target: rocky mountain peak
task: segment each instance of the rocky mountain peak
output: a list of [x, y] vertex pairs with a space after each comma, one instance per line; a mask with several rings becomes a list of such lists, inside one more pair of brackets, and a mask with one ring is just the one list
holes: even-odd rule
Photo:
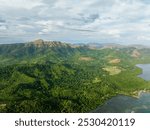
[[44, 40], [40, 39], [36, 39], [38, 40], [33, 41], [33, 44], [39, 47], [40, 47], [44, 45]]

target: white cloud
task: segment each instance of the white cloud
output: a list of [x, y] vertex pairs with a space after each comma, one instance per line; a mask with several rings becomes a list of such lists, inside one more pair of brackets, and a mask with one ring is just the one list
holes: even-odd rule
[[38, 6], [44, 5], [42, 2], [42, 0], [0, 0], [0, 7], [5, 8], [13, 8], [17, 9], [15, 8], [20, 9], [31, 9]]
[[41, 32], [38, 33], [41, 34], [46, 34], [50, 32], [55, 32], [60, 31], [60, 27], [63, 27], [64, 25], [62, 21], [55, 21], [47, 20], [49, 21], [43, 20], [42, 21], [38, 21], [34, 23], [38, 25], [36, 26], [38, 26], [42, 27]]
[[7, 28], [6, 26], [0, 26], [0, 31], [4, 31], [8, 29]]
[[100, 42], [116, 41], [117, 38], [121, 42], [123, 41], [132, 43], [133, 42], [141, 42], [149, 44], [147, 34], [150, 34], [150, 2], [143, 0], [82, 0], [84, 1], [78, 0], [0, 0], [0, 37], [6, 35], [11, 38], [13, 35], [15, 40], [18, 38], [14, 36], [13, 32], [15, 32], [15, 35], [20, 35], [28, 40], [28, 38], [34, 38], [38, 36], [41, 38], [52, 39], [57, 40], [72, 41], [76, 42], [77, 41], [93, 42], [92, 41]]
[[25, 29], [26, 28], [30, 29], [35, 28], [31, 25], [24, 24], [20, 24], [16, 27], [18, 28], [22, 29], [20, 28]]
[[101, 33], [115, 38], [119, 38], [120, 36], [120, 32], [121, 34], [120, 30], [116, 29], [107, 29], [109, 30], [104, 30], [100, 31]]
[[145, 40], [143, 41], [147, 40], [145, 41], [150, 41], [150, 34], [149, 36], [145, 35], [143, 36], [139, 36], [138, 35], [137, 40]]

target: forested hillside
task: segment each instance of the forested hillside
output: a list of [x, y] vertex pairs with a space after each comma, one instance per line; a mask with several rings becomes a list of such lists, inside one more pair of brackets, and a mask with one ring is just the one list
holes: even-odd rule
[[37, 40], [32, 42], [27, 43], [13, 44], [8, 44], [0, 45], [0, 111], [3, 112], [88, 112], [94, 109], [98, 106], [103, 104], [107, 100], [113, 96], [118, 94], [133, 95], [131, 96], [137, 95], [138, 91], [145, 89], [150, 90], [150, 82], [146, 81], [136, 76], [143, 71], [134, 65], [141, 63], [150, 63], [150, 48], [142, 48], [130, 47], [114, 45], [96, 47], [84, 45], [75, 45], [66, 43], [56, 42], [48, 42], [41, 40]]

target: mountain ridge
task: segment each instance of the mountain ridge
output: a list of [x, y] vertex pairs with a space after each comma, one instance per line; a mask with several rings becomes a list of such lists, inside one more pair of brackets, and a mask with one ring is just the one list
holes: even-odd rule
[[146, 48], [150, 48], [150, 46], [148, 45], [134, 44], [128, 45], [117, 43], [97, 43], [93, 42], [92, 44], [92, 42], [88, 43], [70, 43], [59, 41], [51, 41], [40, 39], [37, 39], [35, 40], [27, 42], [17, 43], [2, 44], [1, 42], [0, 46], [7, 45], [5, 46], [10, 45], [10, 46], [13, 45], [23, 44], [30, 45], [34, 45], [38, 47], [47, 46], [51, 47], [64, 45], [65, 46], [69, 45], [74, 48], [77, 47], [81, 47], [85, 46], [91, 48], [123, 48], [130, 47], [134, 47], [138, 49]]

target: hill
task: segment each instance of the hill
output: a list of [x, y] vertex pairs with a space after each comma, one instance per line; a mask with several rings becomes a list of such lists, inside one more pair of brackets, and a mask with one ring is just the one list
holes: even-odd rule
[[150, 89], [150, 82], [146, 81], [136, 76], [141, 73], [141, 69], [138, 68], [134, 65], [141, 63], [150, 63], [150, 59], [149, 48], [145, 48], [127, 47], [116, 45], [118, 46], [113, 45], [113, 47], [101, 47], [98, 49], [94, 49], [86, 45], [76, 45], [54, 41], [44, 41], [40, 39], [38, 40], [26, 43], [14, 44], [6, 44], [0, 45], [0, 111], [3, 112], [88, 112], [100, 105], [113, 96], [118, 95], [116, 94], [134, 95], [138, 93], [138, 91], [145, 89]]

